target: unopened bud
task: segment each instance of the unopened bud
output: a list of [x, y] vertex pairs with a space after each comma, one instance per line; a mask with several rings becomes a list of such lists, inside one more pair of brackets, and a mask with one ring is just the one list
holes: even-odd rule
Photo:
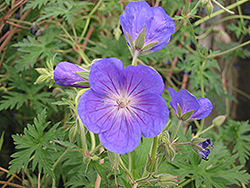
[[75, 143], [77, 141], [78, 135], [78, 131], [77, 126], [75, 126], [71, 128], [69, 132], [69, 139], [71, 143]]
[[206, 6], [206, 10], [209, 16], [212, 14], [213, 10], [213, 6], [210, 0]]
[[218, 116], [212, 121], [215, 126], [221, 126], [225, 121], [227, 116], [225, 115], [222, 115]]
[[166, 156], [171, 163], [174, 159], [176, 154], [176, 149], [174, 145], [173, 145], [169, 142], [165, 144], [166, 148]]
[[177, 176], [174, 176], [170, 174], [159, 174], [161, 175], [157, 175], [158, 182], [162, 185], [165, 186], [172, 185], [176, 185], [176, 182], [180, 181], [178, 179], [177, 181]]

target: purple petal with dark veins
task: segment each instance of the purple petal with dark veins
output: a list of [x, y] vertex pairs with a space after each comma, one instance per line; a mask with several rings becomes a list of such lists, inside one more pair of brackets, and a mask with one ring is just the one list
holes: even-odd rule
[[182, 114], [183, 114], [189, 111], [193, 110], [195, 111], [199, 109], [200, 107], [200, 106], [195, 96], [191, 93], [185, 89], [183, 89], [178, 92], [178, 102], [181, 108]]
[[131, 2], [126, 6], [125, 10], [120, 16], [120, 20], [123, 31], [128, 42], [128, 38], [126, 32], [128, 32], [131, 36], [134, 42], [139, 34], [143, 29], [146, 25], [146, 21], [151, 18], [153, 17], [153, 13], [148, 3], [144, 1], [139, 1], [135, 2]]
[[128, 114], [123, 111], [119, 111], [118, 117], [116, 121], [112, 124], [112, 127], [108, 130], [99, 134], [99, 137], [100, 141], [105, 147], [107, 149], [110, 151], [120, 154], [124, 154], [132, 151], [139, 145], [141, 137], [141, 133], [140, 126], [135, 121], [132, 115]]
[[143, 95], [138, 98], [136, 98], [130, 106], [129, 110], [136, 120], [137, 123], [141, 129], [143, 136], [148, 137], [154, 137], [160, 134], [165, 127], [167, 123], [169, 114], [169, 111], [165, 101], [164, 98], [159, 95], [150, 93], [151, 94], [147, 94]]
[[178, 113], [177, 108], [178, 98], [178, 94], [177, 93], [173, 88], [169, 87], [168, 90], [171, 97], [170, 105], [175, 111], [177, 115]]
[[164, 85], [163, 80], [159, 73], [153, 69], [147, 66], [141, 65], [136, 66], [130, 65], [123, 70], [121, 74], [121, 78], [123, 87], [123, 90], [126, 91], [129, 96], [135, 97], [149, 93], [162, 94], [164, 90]]
[[212, 112], [213, 106], [211, 102], [208, 98], [200, 98], [199, 100], [198, 98], [198, 102], [200, 106], [201, 107], [197, 110], [199, 111], [194, 112], [190, 118], [204, 119], [205, 118]]
[[104, 58], [94, 63], [91, 67], [90, 73], [89, 76], [89, 82], [92, 89], [96, 92], [100, 94], [108, 95], [109, 96], [120, 95], [120, 86], [119, 75], [120, 73], [123, 69], [123, 65], [122, 61], [116, 58]]
[[153, 19], [150, 19], [150, 27], [146, 28], [146, 40], [145, 38], [146, 44], [153, 42], [160, 41], [151, 49], [149, 50], [156, 51], [160, 50], [163, 48], [169, 43], [171, 35], [175, 32], [175, 24], [171, 17], [167, 14], [166, 14], [165, 10], [161, 7], [151, 7], [151, 8], [153, 12]]
[[80, 98], [79, 103], [77, 107], [78, 114], [83, 123], [88, 129], [89, 130], [94, 133], [99, 133], [104, 132], [110, 129], [114, 123], [115, 122], [117, 121], [117, 108], [115, 108], [115, 102], [103, 95], [101, 95], [95, 92], [91, 89], [90, 89], [86, 91], [85, 91]]

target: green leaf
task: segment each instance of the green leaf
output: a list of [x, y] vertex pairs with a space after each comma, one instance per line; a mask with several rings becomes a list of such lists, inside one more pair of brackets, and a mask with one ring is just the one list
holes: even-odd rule
[[0, 152], [4, 141], [4, 136], [5, 132], [2, 132], [2, 134], [0, 140]]
[[52, 164], [54, 163], [53, 152], [55, 154], [54, 145], [50, 142], [59, 138], [63, 136], [62, 128], [58, 128], [59, 123], [55, 124], [52, 128], [51, 127], [47, 133], [45, 130], [50, 124], [50, 122], [45, 123], [46, 116], [46, 112], [44, 109], [38, 116], [38, 117], [34, 119], [34, 124], [32, 125], [28, 124], [27, 128], [24, 129], [24, 134], [22, 135], [17, 134], [13, 136], [14, 142], [16, 146], [17, 151], [10, 157], [14, 158], [10, 163], [10, 169], [8, 175], [15, 173], [17, 170], [17, 174], [23, 168], [25, 172], [28, 168], [28, 165], [31, 164], [33, 172], [37, 167], [39, 173], [43, 173], [48, 174], [52, 177], [55, 178]]
[[104, 181], [108, 184], [107, 174], [104, 172], [108, 171], [101, 165], [97, 162], [92, 160], [90, 163], [93, 165], [96, 171]]
[[[30, 65], [32, 68], [37, 61], [40, 56], [41, 60], [46, 59], [50, 59], [54, 57], [56, 53], [52, 50], [57, 49], [58, 49], [64, 46], [60, 41], [54, 38], [59, 34], [60, 30], [52, 29], [47, 29], [44, 35], [38, 37], [38, 38], [29, 36], [21, 42], [17, 42], [19, 43], [13, 45], [13, 47], [16, 47], [19, 52], [20, 56], [15, 62], [15, 65], [16, 71], [20, 71], [24, 69], [27, 69]], [[58, 62], [60, 58], [58, 57], [60, 56], [56, 56], [56, 62]]]

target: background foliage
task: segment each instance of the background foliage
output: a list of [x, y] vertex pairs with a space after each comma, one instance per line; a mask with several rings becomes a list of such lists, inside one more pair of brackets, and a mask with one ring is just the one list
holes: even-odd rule
[[[244, 37], [249, 37], [249, 12], [242, 10], [242, 4], [248, 2], [247, 0], [230, 1], [229, 5], [236, 14], [232, 15], [213, 3], [214, 11], [218, 10], [223, 17], [218, 18], [215, 14], [207, 15], [210, 3], [215, 1], [164, 0], [148, 1], [151, 6], [159, 5], [163, 7], [170, 16], [174, 18], [176, 25], [176, 31], [167, 47], [159, 51], [139, 57], [139, 63], [151, 66], [161, 74], [165, 82], [166, 88], [163, 96], [169, 104], [170, 98], [166, 87], [171, 86], [176, 89], [187, 88], [198, 98], [205, 96], [210, 99], [215, 107], [215, 111], [206, 122], [190, 122], [182, 127], [177, 135], [180, 142], [190, 142], [194, 134], [205, 126], [203, 137], [210, 138], [215, 144], [207, 162], [203, 160], [187, 145], [181, 145], [177, 147], [177, 152], [173, 161], [169, 161], [164, 150], [159, 147], [158, 156], [157, 171], [144, 175], [152, 140], [143, 138], [139, 146], [134, 152], [121, 156], [123, 163], [119, 162], [119, 156], [102, 150], [97, 136], [87, 132], [76, 116], [76, 99], [79, 95], [79, 90], [72, 88], [62, 88], [52, 82], [53, 69], [61, 60], [81, 65], [86, 69], [90, 67], [92, 60], [97, 58], [116, 57], [122, 60], [126, 66], [130, 64], [132, 58], [121, 30], [119, 22], [119, 16], [129, 1], [123, 0], [90, 0], [86, 1], [70, 0], [11, 0], [0, 0], [0, 13], [0, 54], [0, 151], [0, 184], [9, 186], [38, 187], [112, 187], [118, 186], [123, 187], [141, 186], [148, 187], [161, 187], [165, 186], [176, 187], [212, 187], [221, 188], [229, 185], [246, 187], [250, 178], [246, 166], [250, 152], [250, 125], [248, 121], [238, 121], [231, 119], [231, 101], [237, 101], [230, 91], [230, 87], [226, 82], [235, 66], [236, 58], [248, 58], [250, 53], [244, 46], [249, 45], [249, 41], [244, 42]], [[227, 115], [227, 119], [222, 126], [213, 126], [212, 119], [218, 115]], [[205, 46], [201, 41], [214, 34], [212, 47]], [[169, 134], [173, 133], [177, 125], [174, 113], [172, 113], [172, 126], [167, 130]], [[134, 181], [124, 171], [124, 166], [129, 170]], [[83, 145], [82, 135], [86, 132], [86, 145]], [[249, 95], [236, 89], [249, 100]], [[217, 1], [221, 4], [226, 6], [229, 2]], [[160, 147], [165, 144], [159, 141]], [[177, 180], [171, 176], [177, 176]]]

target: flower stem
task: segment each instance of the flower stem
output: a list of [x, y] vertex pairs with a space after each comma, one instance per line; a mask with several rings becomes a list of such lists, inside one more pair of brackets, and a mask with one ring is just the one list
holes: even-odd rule
[[227, 12], [231, 14], [234, 14], [234, 12], [229, 10], [223, 6], [218, 2], [215, 0], [211, 0], [222, 9]]
[[158, 136], [157, 136], [155, 137], [154, 137], [151, 150], [151, 159], [154, 161], [156, 158], [157, 149], [158, 145]]
[[196, 4], [194, 8], [187, 14], [187, 17], [191, 16], [193, 13], [197, 8], [202, 1], [203, 0], [199, 0]]
[[94, 133], [90, 132], [89, 131], [91, 139], [91, 145], [92, 143], [91, 148], [91, 150], [94, 150], [96, 146], [95, 136]]
[[120, 167], [124, 170], [130, 180], [132, 184], [136, 184], [135, 183], [134, 179], [130, 171], [127, 169], [122, 160], [120, 156], [120, 158], [119, 163]]
[[212, 55], [205, 57], [208, 58], [214, 58], [218, 56], [220, 56], [235, 50], [239, 48], [247, 45], [250, 44], [250, 40], [244, 43], [242, 43], [242, 44], [230, 49], [217, 54]]
[[216, 125], [213, 124], [211, 125], [204, 130], [202, 131], [199, 130], [196, 134], [195, 137], [197, 137], [201, 135], [211, 129]]
[[79, 120], [79, 124], [80, 134], [82, 146], [84, 156], [87, 152], [87, 145], [85, 132], [85, 128], [80, 119]]
[[182, 121], [180, 118], [178, 121], [177, 127], [173, 135], [172, 134], [171, 142], [173, 142], [174, 141], [178, 131], [182, 122]]
[[188, 18], [185, 17], [186, 22], [188, 23], [191, 30], [192, 35], [194, 39], [196, 49], [200, 57], [203, 57], [203, 55], [202, 55], [198, 46], [198, 45], [195, 35], [193, 27], [191, 23]]
[[[197, 26], [202, 23], [218, 15], [223, 13], [224, 12], [226, 11], [223, 9], [220, 10], [215, 12], [210, 15], [207, 16], [199, 20], [194, 23], [194, 26]], [[233, 8], [242, 4], [249, 1], [250, 0], [239, 0], [241, 1], [237, 1], [237, 2], [230, 5], [226, 7], [224, 7], [228, 10], [233, 9]]]
[[136, 49], [133, 56], [132, 65], [136, 66], [137, 64], [137, 58], [139, 54], [139, 51], [137, 50]]
[[80, 37], [78, 41], [80, 44], [87, 31], [87, 29], [89, 25], [91, 17], [98, 8], [99, 7], [103, 0], [100, 0], [92, 10], [89, 14], [87, 19], [85, 25], [83, 32], [82, 32]]
[[205, 97], [204, 88], [203, 76], [203, 72], [205, 64], [206, 64], [206, 60], [205, 59], [202, 63], [200, 71], [201, 88], [202, 96], [204, 98]]

